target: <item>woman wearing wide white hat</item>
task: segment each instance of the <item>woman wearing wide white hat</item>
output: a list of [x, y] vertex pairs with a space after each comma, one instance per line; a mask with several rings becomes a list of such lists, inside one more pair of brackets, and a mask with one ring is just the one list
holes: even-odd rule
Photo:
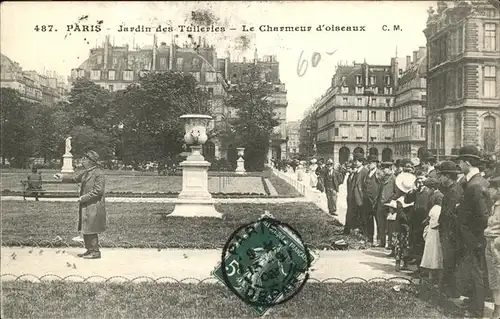
[[314, 157], [311, 161], [311, 165], [309, 167], [310, 185], [312, 188], [316, 188], [318, 181], [318, 177], [316, 174], [316, 170], [318, 166], [317, 163], [317, 161]]
[[[393, 200], [386, 204], [386, 205], [390, 207], [390, 213], [387, 218], [391, 222], [393, 230], [391, 244], [392, 242], [392, 251], [391, 256], [394, 256], [396, 261], [395, 269], [397, 272], [401, 270], [408, 270], [408, 263], [410, 252], [410, 228], [408, 219], [413, 205], [413, 203], [405, 203], [405, 195], [414, 188], [416, 176], [410, 173], [403, 172], [398, 175], [396, 179], [397, 194], [401, 194], [402, 195], [395, 200]], [[403, 267], [401, 267], [401, 260], [403, 263]]]

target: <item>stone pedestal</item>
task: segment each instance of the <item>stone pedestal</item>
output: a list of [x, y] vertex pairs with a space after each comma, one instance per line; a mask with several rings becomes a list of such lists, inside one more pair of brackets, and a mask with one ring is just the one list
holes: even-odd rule
[[70, 154], [64, 154], [63, 157], [63, 163], [61, 171], [61, 173], [72, 173], [74, 172], [73, 165], [73, 156], [70, 152]]
[[239, 158], [237, 160], [237, 167], [234, 171], [238, 174], [245, 174], [246, 170], [245, 171], [244, 164], [245, 162], [243, 158], [244, 152], [244, 148], [237, 148]]
[[196, 217], [207, 217], [222, 218], [222, 214], [216, 211], [214, 206], [215, 202], [208, 190], [208, 169], [211, 164], [205, 160], [201, 154], [202, 146], [198, 145], [191, 146], [192, 152], [185, 161], [180, 164], [183, 169], [183, 187], [181, 192], [178, 197], [174, 202], [175, 206], [173, 213], [167, 216]]

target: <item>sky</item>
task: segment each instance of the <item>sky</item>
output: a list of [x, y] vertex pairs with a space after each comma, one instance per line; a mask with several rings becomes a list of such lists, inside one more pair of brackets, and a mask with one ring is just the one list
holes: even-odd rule
[[[213, 17], [213, 25], [226, 28], [225, 32], [192, 32], [195, 38], [203, 35], [208, 43], [215, 44], [220, 58], [230, 52], [232, 60], [252, 59], [256, 47], [260, 56], [268, 54], [275, 55], [280, 63], [280, 80], [286, 84], [288, 102], [287, 121], [299, 120], [306, 109], [328, 89], [336, 66], [339, 62], [351, 64], [353, 61], [389, 65], [391, 57], [405, 57], [427, 43], [423, 32], [427, 18], [427, 8], [432, 5], [435, 9], [436, 1], [340, 1], [241, 2], [88, 2], [4, 2], [1, 6], [1, 40], [0, 47], [2, 54], [19, 63], [24, 70], [54, 70], [60, 75], [68, 76], [72, 68], [78, 67], [89, 56], [89, 50], [102, 43], [107, 33], [116, 45], [153, 45], [153, 32], [118, 32], [120, 25], [135, 27], [142, 25], [154, 27], [172, 25], [175, 31], [157, 33], [158, 41], [170, 43], [172, 35], [178, 34], [180, 42], [187, 41], [189, 32], [180, 32], [178, 25], [189, 25], [192, 11], [209, 11]], [[101, 32], [85, 32], [67, 31], [68, 25], [74, 25], [83, 16], [89, 16], [79, 24], [95, 25], [102, 19]], [[260, 25], [279, 26], [311, 26], [311, 31], [299, 32], [288, 31], [266, 32], [259, 31]], [[365, 26], [366, 31], [326, 31], [325, 26]], [[52, 32], [34, 31], [37, 26], [52, 25]], [[241, 46], [241, 37], [249, 40], [247, 45]], [[244, 24], [247, 29], [253, 26], [255, 31], [243, 31]], [[381, 30], [385, 24], [390, 31]], [[399, 30], [394, 30], [393, 25], [399, 25]], [[321, 31], [316, 31], [319, 25], [323, 26]]]

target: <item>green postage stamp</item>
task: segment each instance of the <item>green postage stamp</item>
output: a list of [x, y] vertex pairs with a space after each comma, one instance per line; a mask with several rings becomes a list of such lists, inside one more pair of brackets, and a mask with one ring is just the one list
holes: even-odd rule
[[214, 276], [227, 286], [230, 290], [251, 307], [259, 315], [263, 315], [273, 306], [284, 303], [299, 293], [308, 279], [308, 271], [314, 258], [302, 241], [300, 234], [290, 226], [273, 218], [264, 216], [256, 222], [241, 226], [232, 234], [223, 249], [220, 263], [213, 272]]

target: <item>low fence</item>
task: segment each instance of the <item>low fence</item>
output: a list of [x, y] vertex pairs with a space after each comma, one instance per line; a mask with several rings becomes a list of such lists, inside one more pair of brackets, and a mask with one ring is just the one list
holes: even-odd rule
[[[8, 274], [0, 274], [0, 281], [20, 281], [43, 282], [57, 281], [68, 282], [89, 282], [112, 283], [130, 283], [147, 282], [159, 284], [164, 283], [189, 284], [201, 284], [206, 283], [223, 285], [217, 278], [209, 277], [202, 279], [191, 277], [184, 278], [179, 280], [172, 277], [164, 276], [165, 277], [154, 278], [146, 276], [141, 276], [130, 279], [123, 276], [115, 276], [107, 278], [102, 276], [96, 275], [88, 277], [84, 277], [77, 275], [70, 275], [63, 277], [53, 274], [47, 274], [40, 277], [32, 274], [27, 274], [18, 275], [6, 273]], [[401, 277], [382, 278], [378, 277], [367, 279], [359, 277], [352, 277], [344, 279], [333, 277], [324, 279], [308, 278], [308, 282], [315, 283], [333, 283], [338, 284], [361, 283], [391, 282], [401, 284], [417, 285], [423, 282], [418, 278]]]
[[296, 189], [301, 195], [305, 196], [307, 191], [307, 188], [305, 184], [291, 177], [285, 173], [274, 168], [273, 169], [273, 173], [285, 181]]

